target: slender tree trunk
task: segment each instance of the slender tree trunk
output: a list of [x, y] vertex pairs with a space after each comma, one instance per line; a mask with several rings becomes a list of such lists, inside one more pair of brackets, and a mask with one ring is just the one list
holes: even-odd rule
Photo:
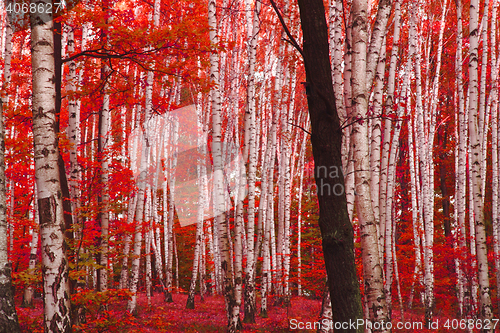
[[175, 207], [175, 189], [176, 183], [175, 170], [177, 166], [177, 149], [179, 125], [178, 119], [174, 116], [171, 120], [171, 149], [170, 170], [168, 199], [168, 210], [167, 233], [167, 238], [169, 251], [165, 253], [166, 257], [166, 302], [173, 302], [172, 294], [173, 276], [173, 266], [174, 244], [174, 236], [173, 231]]
[[[247, 111], [250, 115], [248, 150], [249, 154], [248, 175], [249, 192], [248, 207], [247, 236], [247, 258], [245, 276], [244, 322], [249, 323], [255, 323], [256, 306], [255, 281], [256, 259], [254, 235], [255, 233], [255, 186], [257, 155], [256, 121], [255, 68], [257, 45], [257, 41], [260, 28], [260, 23], [259, 18], [261, 3], [255, 0], [255, 8], [249, 12], [247, 17], [249, 34], [249, 44], [248, 51], [249, 67], [248, 71], [249, 79], [247, 89], [248, 102], [247, 105]], [[243, 203], [244, 187], [240, 192], [238, 203], [243, 209]], [[241, 179], [246, 176], [243, 173]], [[240, 237], [237, 233], [235, 237]]]
[[[299, 161], [299, 165], [298, 170], [300, 170], [299, 192], [298, 197], [298, 206], [297, 210], [298, 214], [297, 221], [297, 260], [298, 258], [297, 274], [298, 296], [302, 296], [302, 257], [301, 253], [302, 249], [302, 206], [303, 186], [303, 182], [304, 174], [303, 170], [304, 164], [305, 152], [307, 136], [305, 132], [304, 134], [301, 146], [301, 151]], [[307, 117], [307, 123], [309, 123], [309, 119]]]
[[[107, 146], [109, 135], [110, 114], [109, 95], [106, 91], [103, 91], [103, 98], [102, 107], [99, 113], [98, 154], [98, 159], [100, 162], [100, 191], [98, 196], [99, 214], [99, 221], [101, 229], [100, 242], [99, 263], [100, 267], [98, 270], [98, 282], [97, 286], [99, 291], [106, 291], [108, 283], [108, 271], [109, 231], [109, 188], [108, 184], [109, 180], [109, 162], [107, 156]], [[107, 81], [108, 70], [107, 65], [102, 69], [101, 78]], [[108, 84], [104, 83], [103, 90], [108, 89]]]
[[272, 205], [273, 205], [274, 182], [273, 178], [274, 172], [276, 135], [277, 119], [273, 112], [272, 117], [270, 133], [268, 135], [268, 141], [266, 145], [266, 149], [265, 158], [263, 166], [263, 178], [261, 190], [262, 192], [259, 205], [259, 225], [262, 224], [263, 236], [262, 246], [263, 258], [261, 280], [261, 308], [260, 317], [268, 317], [267, 308], [267, 301], [269, 290], [268, 285], [271, 278], [270, 263], [270, 223], [274, 223], [270, 217]]
[[[137, 295], [139, 276], [139, 271], [142, 241], [142, 227], [144, 212], [145, 189], [145, 185], [147, 173], [146, 161], [149, 148], [147, 144], [147, 140], [143, 140], [141, 152], [140, 172], [137, 186], [138, 186], [137, 202], [136, 207], [136, 220], [134, 240], [132, 265], [131, 266], [131, 274], [129, 284], [129, 289], [132, 295], [128, 302], [127, 310], [130, 314], [137, 315]], [[146, 133], [148, 132], [146, 126]]]
[[352, 33], [353, 49], [352, 70], [353, 115], [357, 121], [353, 124], [353, 128], [351, 136], [352, 142], [355, 173], [356, 195], [356, 209], [358, 218], [360, 222], [365, 290], [370, 311], [370, 321], [375, 322], [388, 322], [386, 303], [386, 297], [383, 286], [382, 268], [380, 262], [377, 232], [372, 208], [369, 181], [369, 162], [367, 128], [367, 123], [364, 119], [367, 113], [368, 103], [367, 79], [366, 75], [367, 47], [366, 43], [367, 37], [367, 0], [354, 0], [352, 6], [353, 24]]
[[[30, 254], [28, 268], [29, 272], [33, 273], [35, 270], [38, 257], [37, 255], [38, 243], [38, 231], [36, 228], [39, 228], [39, 220], [38, 215], [39, 217], [38, 209], [36, 204], [37, 200], [35, 200], [34, 208], [35, 212], [34, 217], [36, 229], [30, 230], [30, 232], [32, 235], [32, 239], [30, 243]], [[23, 295], [23, 299], [21, 307], [26, 307], [33, 308], [33, 301], [35, 290], [33, 285], [30, 285], [25, 288]], [[36, 193], [36, 187], [34, 192]]]
[[[457, 38], [456, 36], [457, 46], [455, 68], [455, 80], [457, 89], [458, 105], [457, 109], [458, 117], [458, 150], [457, 154], [458, 160], [456, 174], [456, 188], [457, 226], [458, 232], [457, 237], [458, 241], [459, 253], [462, 258], [466, 258], [467, 252], [466, 229], [466, 224], [465, 220], [466, 214], [466, 188], [467, 180], [466, 176], [467, 154], [468, 127], [466, 118], [465, 99], [463, 90], [462, 51], [463, 47], [462, 8], [462, 2], [457, 0]], [[459, 304], [462, 304], [461, 317], [465, 318], [470, 311], [470, 292], [467, 281], [466, 267], [459, 259], [458, 264], [458, 270], [457, 274], [459, 290], [463, 290], [461, 294], [459, 292]]]
[[[494, 252], [496, 256], [494, 261], [496, 274], [497, 296], [500, 289], [500, 220], [499, 179], [500, 175], [499, 150], [499, 127], [498, 122], [499, 114], [498, 91], [498, 74], [500, 63], [496, 62], [500, 60], [496, 54], [497, 45], [496, 36], [496, 29], [497, 11], [500, 4], [499, 1], [495, 0], [492, 7], [491, 32], [491, 61], [492, 65], [491, 74], [492, 90], [490, 94], [491, 99], [492, 135], [492, 214], [493, 240]], [[500, 308], [500, 296], [498, 300], [497, 308]]]
[[328, 288], [328, 284], [326, 284], [325, 289], [323, 293], [323, 297], [320, 315], [319, 317], [320, 327], [317, 331], [319, 333], [333, 333], [334, 331], [333, 329], [334, 325], [330, 325], [332, 322], [333, 313], [332, 312], [332, 304]]
[[[379, 236], [381, 224], [380, 220], [380, 204], [379, 200], [380, 186], [380, 175], [381, 157], [380, 152], [382, 137], [382, 100], [385, 68], [386, 66], [386, 42], [385, 38], [382, 47], [381, 54], [377, 68], [377, 72], [375, 78], [375, 84], [373, 102], [373, 109], [371, 123], [370, 148], [370, 185], [372, 205], [375, 219], [375, 222]], [[379, 237], [379, 253], [383, 253], [382, 241], [380, 243], [380, 235]]]
[[197, 162], [198, 198], [197, 225], [194, 257], [192, 275], [186, 307], [189, 309], [194, 309], [195, 305], [194, 301], [197, 276], [198, 274], [200, 277], [200, 291], [203, 299], [203, 276], [205, 273], [203, 269], [203, 265], [204, 233], [205, 196], [206, 176], [206, 167], [205, 163], [206, 159], [206, 151], [205, 147], [206, 137], [204, 129], [201, 98], [201, 92], [198, 95], [197, 109], [198, 129], [198, 149], [200, 157]]
[[[228, 332], [235, 332], [240, 330], [241, 326], [239, 311], [235, 311], [235, 300], [231, 259], [229, 249], [229, 232], [227, 228], [224, 197], [224, 187], [222, 151], [222, 124], [221, 109], [219, 69], [219, 57], [217, 52], [211, 52], [210, 57], [210, 66], [211, 64], [210, 76], [212, 81], [215, 85], [211, 92], [212, 108], [212, 147], [214, 174], [214, 222], [218, 226], [221, 255], [221, 263], [224, 295], [225, 299], [228, 322], [227, 326]], [[210, 30], [210, 39], [213, 45], [218, 45], [218, 37], [216, 7], [216, 0], [209, 0], [208, 7], [208, 18]]]
[[470, 41], [469, 56], [469, 130], [471, 149], [471, 175], [472, 181], [471, 185], [473, 192], [474, 221], [475, 226], [479, 285], [480, 289], [479, 293], [480, 305], [479, 311], [481, 319], [486, 320], [491, 320], [493, 316], [488, 273], [488, 267], [484, 213], [484, 202], [481, 187], [482, 181], [481, 177], [482, 173], [482, 142], [481, 132], [482, 122], [480, 110], [478, 110], [478, 24], [479, 0], [471, 0], [470, 9], [469, 37]]
[[[488, 16], [490, 4], [492, 0], [485, 0], [483, 8], [483, 17], [480, 25], [481, 29], [482, 51], [482, 56], [479, 89], [479, 96], [478, 111], [480, 119], [479, 123], [483, 126], [479, 128], [480, 134], [482, 156], [487, 156], [487, 147], [489, 123], [490, 117], [488, 112], [489, 108], [486, 99], [486, 86], [488, 55]], [[484, 205], [486, 185], [487, 158], [481, 158], [481, 179], [482, 181], [480, 185], [482, 201]], [[492, 66], [496, 65], [492, 62]]]
[[384, 225], [386, 210], [382, 208], [386, 204], [387, 192], [387, 179], [391, 132], [391, 121], [387, 114], [396, 110], [393, 110], [395, 101], [394, 95], [395, 89], [395, 80], [398, 55], [399, 50], [401, 21], [401, 4], [399, 0], [395, 0], [395, 11], [393, 41], [389, 68], [388, 87], [387, 96], [385, 104], [385, 113], [384, 130], [380, 166], [379, 199], [379, 234], [379, 248], [384, 250], [385, 234], [385, 227]]
[[[126, 288], [128, 285], [128, 276], [129, 270], [128, 266], [129, 258], [130, 247], [132, 240], [132, 234], [127, 233], [125, 237], [125, 241], [124, 245], [122, 265], [120, 276], [119, 288], [122, 289]], [[127, 225], [132, 225], [134, 221], [136, 207], [137, 201], [137, 197], [134, 193], [129, 200], [129, 204], [127, 214]]]
[[[145, 242], [145, 281], [147, 304], [149, 308], [151, 306], [152, 288], [152, 274], [151, 251], [152, 244], [151, 225], [151, 187], [148, 181], [145, 192], [146, 193], [145, 204], [144, 234]], [[147, 165], [149, 166], [151, 162], [149, 158]]]
[[[127, 310], [130, 314], [137, 315], [137, 296], [139, 277], [140, 260], [142, 243], [142, 233], [144, 217], [146, 184], [148, 173], [148, 167], [147, 163], [149, 154], [151, 137], [149, 125], [150, 113], [150, 108], [145, 108], [144, 125], [144, 133], [140, 132], [142, 135], [142, 139], [139, 168], [139, 173], [137, 183], [138, 192], [137, 193], [135, 216], [136, 223], [134, 236], [133, 255], [129, 285], [129, 289], [132, 295], [127, 304]], [[139, 121], [140, 110], [140, 106], [137, 113], [138, 119]]]
[[[0, 98], [0, 333], [14, 333], [21, 332], [20, 329], [16, 310], [14, 302], [14, 296], [12, 287], [11, 264], [8, 257], [7, 223], [6, 204], [6, 187], [5, 164], [5, 150], [4, 107], [4, 99], [7, 103], [7, 96], [4, 96], [8, 84], [10, 80], [10, 59], [12, 50], [11, 45], [12, 31], [9, 18], [7, 17], [5, 57], [3, 86]], [[35, 231], [33, 235], [38, 235]]]
[[[67, 135], [70, 143], [69, 152], [70, 167], [68, 177], [73, 216], [74, 231], [76, 240], [81, 239], [81, 235], [79, 214], [78, 210], [80, 205], [79, 185], [80, 175], [80, 171], [78, 161], [78, 146], [80, 143], [80, 131], [79, 127], [80, 123], [80, 108], [79, 101], [73, 97], [68, 97], [68, 120]], [[76, 92], [76, 86], [78, 78], [76, 71], [77, 68], [75, 60], [68, 63], [68, 72], [66, 88], [67, 93], [71, 94]], [[67, 49], [68, 54], [74, 53], [75, 46], [74, 31], [74, 27], [68, 26], [69, 30], [68, 34]]]

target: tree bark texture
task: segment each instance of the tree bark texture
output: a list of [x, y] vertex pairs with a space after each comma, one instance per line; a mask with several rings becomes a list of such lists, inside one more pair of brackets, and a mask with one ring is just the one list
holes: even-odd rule
[[[53, 24], [51, 14], [39, 13], [33, 13], [31, 17], [32, 72], [33, 78], [32, 102], [35, 169], [40, 219], [40, 234], [42, 250], [42, 270], [44, 297], [44, 326], [45, 332], [71, 332], [70, 299], [68, 268], [68, 260], [66, 255], [65, 228], [63, 200], [58, 162], [59, 157], [58, 140], [56, 132], [57, 125], [56, 108], [56, 93], [55, 74]], [[40, 1], [31, 1], [38, 4]], [[41, 1], [45, 4], [50, 2]]]
[[329, 56], [328, 34], [323, 1], [319, 0], [306, 1], [298, 0], [304, 42], [303, 47], [303, 54], [306, 71], [306, 90], [312, 131], [311, 140], [313, 148], [315, 178], [318, 191], [318, 200], [320, 212], [319, 221], [322, 238], [322, 242], [331, 298], [335, 300], [332, 305], [333, 309], [333, 320], [341, 322], [362, 318], [361, 297], [354, 263], [353, 240], [353, 229], [348, 215], [345, 192], [341, 191], [340, 195], [335, 195], [334, 191], [335, 187], [344, 187], [344, 178], [340, 172], [337, 177], [330, 177], [330, 173], [320, 172], [326, 168], [329, 172], [331, 168], [341, 169], [342, 165], [341, 151], [342, 139], [342, 131], [335, 104]]

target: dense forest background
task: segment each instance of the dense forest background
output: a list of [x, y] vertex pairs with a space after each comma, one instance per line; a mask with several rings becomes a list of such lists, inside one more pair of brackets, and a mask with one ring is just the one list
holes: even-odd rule
[[[2, 268], [9, 266], [17, 309], [33, 307], [36, 297], [45, 298], [44, 331], [100, 331], [110, 330], [114, 310], [138, 316], [137, 297], [144, 294], [149, 305], [157, 292], [168, 302], [179, 301], [177, 294], [187, 294], [187, 309], [211, 295], [224, 295], [229, 331], [239, 330], [277, 306], [287, 307], [295, 296], [323, 300], [318, 318], [332, 318], [322, 247], [317, 194], [344, 197], [354, 237], [354, 252], [364, 318], [373, 322], [412, 319], [428, 323], [435, 319], [474, 320], [474, 327], [455, 327], [479, 329], [499, 316], [500, 254], [499, 76], [500, 62], [498, 0], [434, 1], [379, 0], [324, 0], [330, 51], [331, 77], [340, 127], [330, 129], [342, 133], [342, 166], [314, 166], [307, 98], [315, 88], [307, 78], [302, 59], [302, 32], [299, 5], [292, 1], [105, 0], [66, 2], [65, 6], [40, 0], [47, 7], [30, 7], [29, 1], [4, 1], [1, 8], [2, 100], [5, 148], [4, 197], [5, 219], [0, 223]], [[343, 179], [340, 187], [323, 186], [315, 181], [322, 176]], [[21, 326], [26, 330], [28, 320], [21, 316]]]

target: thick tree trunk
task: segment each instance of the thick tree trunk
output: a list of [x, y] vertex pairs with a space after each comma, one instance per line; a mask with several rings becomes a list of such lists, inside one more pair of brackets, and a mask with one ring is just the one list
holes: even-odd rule
[[315, 175], [318, 192], [318, 201], [320, 210], [319, 225], [321, 230], [325, 262], [328, 276], [330, 295], [335, 301], [333, 305], [333, 321], [338, 322], [345, 322], [362, 318], [361, 299], [354, 263], [353, 240], [353, 230], [348, 216], [346, 199], [344, 191], [334, 193], [334, 189], [345, 187], [342, 173], [335, 177], [330, 177], [331, 172], [320, 172], [323, 168], [340, 170], [342, 166], [341, 150], [342, 140], [342, 131], [336, 108], [332, 82], [328, 44], [328, 34], [323, 1], [319, 0], [308, 1], [298, 0], [304, 40], [303, 53], [307, 79], [306, 88], [312, 132], [311, 137], [315, 167]]
[[[31, 43], [32, 55], [33, 95], [32, 100], [35, 170], [40, 218], [40, 233], [42, 250], [42, 263], [44, 298], [44, 328], [46, 332], [71, 332], [69, 277], [68, 272], [68, 261], [66, 253], [64, 212], [62, 198], [58, 161], [59, 157], [58, 138], [56, 134], [56, 87], [54, 79], [55, 74], [53, 24], [51, 14], [39, 13], [32, 13], [31, 18]], [[46, 6], [49, 1], [41, 1]]]

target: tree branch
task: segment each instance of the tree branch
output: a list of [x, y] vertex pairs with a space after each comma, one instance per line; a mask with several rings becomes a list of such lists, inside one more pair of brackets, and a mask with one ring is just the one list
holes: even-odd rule
[[309, 133], [307, 134], [312, 135], [311, 132], [308, 131], [301, 126], [299, 125], [294, 124], [290, 122], [287, 124], [289, 124], [295, 127], [299, 128], [306, 133]]
[[288, 42], [297, 49], [304, 59], [304, 55], [302, 49], [297, 42], [290, 32], [285, 22], [284, 21], [283, 17], [276, 4], [274, 0], [270, 0], [270, 2], [279, 19], [282, 26], [285, 32], [289, 39], [290, 40], [285, 40]]

